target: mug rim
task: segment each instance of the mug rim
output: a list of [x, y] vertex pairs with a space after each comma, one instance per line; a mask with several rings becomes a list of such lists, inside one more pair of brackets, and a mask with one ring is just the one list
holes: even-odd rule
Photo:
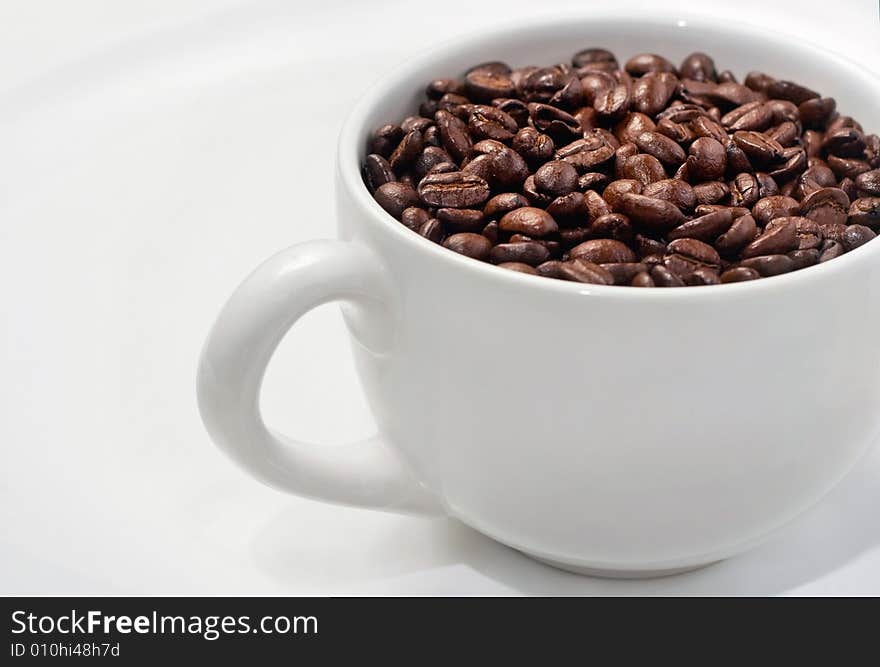
[[454, 252], [413, 232], [384, 210], [372, 196], [361, 177], [362, 149], [359, 138], [364, 127], [369, 114], [401, 80], [432, 62], [442, 63], [443, 59], [458, 49], [473, 47], [483, 40], [522, 29], [543, 30], [574, 21], [589, 21], [593, 24], [624, 21], [643, 26], [677, 27], [681, 29], [708, 28], [732, 37], [756, 34], [787, 51], [808, 51], [832, 62], [834, 67], [849, 76], [856, 74], [871, 81], [875, 90], [880, 90], [880, 77], [856, 61], [787, 32], [774, 31], [745, 21], [714, 18], [706, 14], [684, 12], [665, 17], [654, 9], [637, 12], [627, 9], [605, 11], [566, 11], [556, 15], [540, 14], [497, 23], [491, 29], [473, 30], [463, 35], [435, 43], [420, 55], [394, 68], [369, 85], [350, 111], [342, 127], [337, 144], [337, 174], [349, 195], [369, 216], [375, 228], [392, 235], [400, 242], [411, 246], [412, 252], [421, 253], [458, 271], [473, 272], [475, 279], [516, 284], [518, 289], [633, 299], [685, 299], [699, 297], [713, 299], [720, 294], [734, 295], [783, 290], [796, 285], [824, 279], [869, 261], [880, 252], [880, 243], [867, 243], [832, 260], [787, 273], [753, 280], [726, 284], [650, 289], [621, 285], [602, 285], [553, 279], [504, 269]]

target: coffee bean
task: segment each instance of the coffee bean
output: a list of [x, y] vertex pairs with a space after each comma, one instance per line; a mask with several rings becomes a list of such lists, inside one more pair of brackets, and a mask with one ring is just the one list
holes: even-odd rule
[[628, 193], [638, 194], [642, 193], [643, 186], [641, 182], [631, 179], [617, 179], [608, 184], [604, 191], [602, 196], [611, 208], [616, 210], [621, 196]]
[[457, 233], [445, 239], [443, 246], [458, 253], [474, 259], [483, 260], [488, 257], [492, 246], [491, 242], [485, 237], [479, 234], [469, 233]]
[[616, 212], [622, 213], [638, 224], [656, 232], [665, 232], [674, 228], [684, 221], [684, 215], [678, 207], [671, 203], [664, 200], [631, 193], [627, 193], [619, 196]]
[[556, 142], [564, 143], [572, 140], [582, 133], [582, 129], [577, 119], [561, 109], [543, 103], [530, 103], [528, 107], [530, 114], [531, 121], [536, 129], [547, 134]]
[[880, 169], [875, 169], [870, 171], [864, 172], [856, 176], [854, 180], [859, 196], [864, 197], [876, 197], [880, 196]]
[[759, 132], [747, 131], [738, 131], [733, 133], [733, 141], [746, 155], [751, 160], [753, 160], [760, 164], [777, 164], [783, 161], [783, 152], [784, 148], [776, 141]]
[[793, 217], [782, 217], [774, 220], [769, 223], [762, 234], [744, 248], [741, 252], [741, 257], [746, 258], [768, 255], [783, 254], [798, 248], [797, 220]]
[[578, 259], [563, 262], [557, 269], [558, 273], [557, 277], [565, 280], [584, 283], [604, 285], [614, 285], [614, 280], [613, 276], [609, 271], [594, 263]]
[[657, 132], [643, 132], [636, 136], [634, 142], [639, 149], [641, 151], [652, 156], [664, 164], [675, 167], [685, 161], [686, 155], [683, 149], [673, 140]]
[[655, 285], [654, 281], [651, 277], [650, 273], [643, 271], [634, 276], [630, 284], [631, 286], [636, 287], [654, 287]]
[[403, 211], [409, 207], [419, 205], [419, 195], [410, 185], [398, 182], [388, 182], [377, 188], [374, 194], [374, 197], [381, 207], [394, 217], [400, 219]]
[[706, 267], [698, 267], [684, 278], [684, 282], [688, 285], [694, 286], [713, 285], [721, 284], [720, 276], [717, 270]]
[[836, 106], [836, 101], [832, 98], [817, 98], [819, 97], [806, 100], [798, 105], [798, 109], [801, 121], [804, 127], [817, 130], [822, 129], [830, 117], [834, 113]]
[[729, 194], [729, 189], [725, 182], [719, 181], [708, 181], [710, 182], [700, 183], [692, 187], [697, 201], [700, 205], [710, 204], [717, 204], [726, 199]]
[[841, 256], [845, 251], [844, 247], [841, 242], [829, 239], [824, 241], [820, 249], [819, 263], [823, 263]]
[[536, 266], [546, 261], [550, 258], [550, 253], [544, 245], [534, 241], [524, 241], [526, 242], [504, 243], [496, 245], [491, 249], [489, 256], [490, 261], [497, 264], [512, 262]]
[[473, 105], [469, 117], [468, 126], [474, 137], [481, 139], [491, 139], [504, 142], [511, 140], [519, 128], [515, 120], [506, 113], [493, 106]]
[[599, 63], [610, 65], [612, 69], [617, 69], [617, 60], [613, 53], [605, 49], [599, 48], [587, 48], [576, 53], [572, 58], [572, 65], [579, 68], [587, 65]]
[[687, 56], [683, 61], [679, 68], [679, 73], [682, 78], [703, 82], [713, 82], [717, 81], [717, 76], [714, 62], [711, 57], [704, 53], [696, 52]]
[[727, 158], [724, 146], [714, 139], [707, 137], [700, 137], [692, 143], [689, 149], [689, 156], [686, 163], [689, 177], [698, 181], [709, 181], [718, 179], [723, 177], [725, 171]]
[[490, 193], [489, 186], [485, 180], [477, 176], [461, 172], [428, 175], [419, 183], [417, 197], [428, 206], [455, 208], [471, 208], [482, 205], [488, 198]]
[[599, 190], [605, 187], [608, 183], [608, 176], [600, 172], [587, 172], [587, 173], [580, 175], [578, 179], [578, 188], [583, 191], [590, 190]]
[[633, 238], [633, 230], [632, 225], [628, 217], [619, 213], [610, 213], [596, 217], [588, 228], [589, 236], [601, 239], [610, 239], [627, 243], [631, 242]]
[[436, 213], [436, 217], [444, 224], [446, 228], [454, 232], [466, 232], [479, 231], [484, 225], [484, 216], [482, 211], [474, 209], [439, 208]]
[[764, 101], [754, 101], [738, 107], [721, 117], [721, 123], [728, 132], [743, 131], [762, 131], [768, 128], [773, 120], [773, 112]]
[[668, 232], [667, 239], [674, 240], [684, 238], [690, 238], [708, 242], [712, 242], [721, 235], [728, 231], [733, 223], [733, 217], [732, 212], [728, 209], [713, 212], [688, 221]]
[[663, 179], [646, 185], [641, 189], [640, 194], [650, 197], [662, 199], [674, 204], [682, 211], [687, 211], [693, 209], [697, 202], [693, 187], [685, 181], [677, 179]]
[[602, 238], [587, 241], [573, 248], [569, 254], [571, 258], [580, 258], [598, 264], [635, 262], [637, 258], [634, 252], [624, 243], [612, 239]]
[[370, 154], [365, 159], [363, 173], [364, 180], [369, 189], [373, 192], [386, 183], [394, 182], [396, 178], [390, 165], [387, 160], [378, 154]]
[[791, 251], [786, 255], [793, 261], [793, 269], [794, 271], [814, 265], [819, 262], [820, 252], [816, 247], [811, 249], [802, 249]]
[[634, 142], [637, 136], [644, 132], [654, 132], [656, 129], [656, 124], [647, 114], [637, 112], [627, 114], [624, 118], [615, 125], [614, 132], [615, 136], [620, 143]]
[[679, 82], [677, 77], [670, 72], [649, 72], [634, 82], [631, 95], [633, 109], [637, 112], [652, 116], [664, 109], [675, 92]]
[[862, 225], [854, 224], [847, 227], [843, 235], [842, 243], [846, 251], [850, 251], [866, 243], [876, 237], [875, 232], [868, 227]]
[[792, 147], [799, 143], [800, 139], [800, 129], [796, 123], [790, 121], [786, 121], [763, 132], [768, 138], [778, 142], [783, 148]]
[[628, 111], [631, 103], [631, 88], [624, 84], [618, 84], [612, 88], [597, 95], [594, 100], [593, 107], [600, 118], [605, 119], [614, 119], [618, 118]]
[[588, 214], [583, 193], [575, 191], [555, 198], [547, 205], [546, 210], [557, 222], [560, 226], [576, 226], [583, 223]]
[[752, 268], [740, 266], [740, 267], [731, 268], [721, 274], [720, 279], [722, 283], [731, 283], [748, 281], [757, 279], [762, 276], [759, 272]]
[[[670, 242], [667, 247], [667, 253], [691, 264], [706, 266], [712, 268], [716, 268], [720, 266], [721, 260], [716, 250], [711, 246], [701, 241], [691, 238], [680, 238]], [[671, 268], [668, 263], [667, 267]]]
[[754, 218], [750, 213], [736, 218], [729, 229], [718, 237], [715, 241], [714, 246], [720, 253], [726, 256], [733, 256], [757, 237], [757, 226]]
[[755, 257], [744, 259], [740, 262], [740, 266], [753, 269], [758, 272], [761, 276], [766, 277], [787, 273], [794, 270], [794, 263], [792, 259], [783, 254], [774, 254]]
[[752, 209], [753, 214], [757, 223], [761, 225], [765, 225], [771, 220], [776, 218], [797, 215], [800, 209], [800, 204], [794, 199], [788, 196], [776, 195], [762, 198], [756, 203]]
[[444, 236], [444, 231], [442, 223], [434, 217], [426, 222], [419, 228], [418, 233], [422, 236], [435, 243], [441, 243]]
[[[789, 181], [803, 172], [807, 167], [807, 157], [805, 152], [801, 147], [784, 148], [782, 157], [784, 164], [769, 172], [771, 177], [780, 181]], [[793, 188], [794, 183], [789, 183], [788, 186]]]
[[556, 197], [570, 193], [576, 190], [578, 186], [578, 174], [575, 168], [569, 163], [559, 160], [544, 163], [535, 173], [535, 184], [538, 189], [549, 195]]
[[818, 93], [791, 81], [777, 80], [770, 83], [766, 89], [767, 98], [786, 100], [798, 105], [812, 98], [817, 98], [821, 96]]
[[496, 98], [510, 98], [516, 94], [516, 89], [508, 73], [501, 71], [494, 71], [490, 69], [477, 69], [467, 74], [464, 83], [465, 93], [476, 102], [487, 103]]
[[459, 162], [469, 157], [473, 146], [473, 142], [469, 134], [467, 125], [461, 120], [447, 111], [440, 110], [435, 113], [435, 121], [439, 131], [441, 142], [444, 148], [455, 160]]
[[388, 158], [403, 137], [403, 131], [399, 125], [393, 124], [387, 124], [378, 128], [373, 134], [369, 143], [370, 149], [370, 153], [380, 155], [381, 157]]
[[558, 227], [552, 216], [542, 209], [531, 207], [523, 207], [506, 213], [499, 221], [499, 227], [503, 232], [520, 233], [537, 238], [546, 236], [557, 231]]
[[651, 155], [645, 154], [638, 154], [628, 157], [624, 162], [621, 174], [624, 178], [636, 180], [646, 185], [662, 180], [666, 179], [667, 175], [663, 166], [657, 158]]
[[491, 198], [485, 205], [483, 209], [484, 216], [487, 218], [498, 218], [510, 211], [523, 207], [527, 207], [529, 204], [528, 200], [522, 195], [518, 193], [501, 193]]
[[606, 200], [594, 191], [587, 191], [584, 195], [584, 206], [590, 220], [595, 220], [600, 217], [612, 213], [611, 209]]
[[867, 161], [853, 158], [844, 158], [833, 155], [829, 155], [827, 159], [828, 165], [839, 178], [848, 178], [855, 179], [861, 174], [871, 170], [871, 165]]
[[880, 228], [880, 197], [862, 197], [852, 202], [848, 212], [848, 220], [850, 224], [857, 224], [867, 226], [875, 229]]
[[534, 275], [539, 275], [535, 268], [527, 264], [519, 262], [505, 262], [498, 264], [498, 267], [521, 273], [524, 273]]
[[655, 285], [659, 287], [681, 287], [685, 285], [684, 281], [677, 275], [671, 271], [664, 265], [660, 264], [651, 267], [649, 274]]
[[659, 55], [646, 53], [634, 56], [627, 61], [625, 65], [626, 72], [633, 76], [641, 76], [651, 72], [675, 72], [675, 67], [670, 61]]
[[[798, 242], [798, 250], [805, 250], [818, 248], [821, 244], [823, 237], [822, 226], [818, 223], [808, 218], [802, 217], [793, 217], [796, 222], [796, 227]], [[787, 218], [779, 218], [776, 220], [783, 220]]]
[[847, 221], [850, 200], [844, 191], [838, 188], [828, 187], [814, 190], [804, 198], [800, 204], [800, 215], [821, 224], [837, 223], [842, 224]]
[[730, 201], [732, 205], [750, 208], [758, 201], [760, 187], [756, 178], [753, 174], [747, 173], [739, 173], [729, 185], [730, 195]]
[[429, 213], [423, 209], [416, 207], [409, 207], [404, 209], [401, 215], [401, 222], [408, 228], [417, 232], [426, 223], [432, 218]]

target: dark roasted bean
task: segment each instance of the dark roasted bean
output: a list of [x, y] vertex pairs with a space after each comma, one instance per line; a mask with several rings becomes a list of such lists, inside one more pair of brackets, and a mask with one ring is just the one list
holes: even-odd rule
[[408, 184], [397, 182], [388, 182], [377, 188], [374, 194], [374, 197], [381, 207], [391, 215], [399, 220], [404, 210], [409, 207], [419, 205], [419, 194]]
[[638, 224], [653, 231], [663, 233], [676, 227], [684, 221], [684, 215], [678, 207], [667, 201], [637, 194], [627, 193], [620, 196], [616, 208], [616, 212], [622, 213]]
[[498, 266], [515, 272], [538, 275], [537, 269], [527, 264], [519, 262], [505, 262], [498, 264]]
[[378, 128], [373, 134], [370, 140], [370, 152], [381, 156], [385, 158], [389, 157], [403, 136], [403, 131], [399, 125], [393, 124], [387, 124]]
[[668, 60], [660, 55], [647, 53], [634, 56], [627, 61], [625, 65], [625, 69], [631, 76], [641, 76], [651, 72], [675, 72], [675, 66]]
[[633, 141], [642, 152], [652, 156], [664, 164], [669, 166], [676, 167], [686, 160], [687, 156], [682, 148], [673, 140], [659, 133], [649, 131], [638, 134]]
[[762, 131], [769, 127], [773, 120], [773, 113], [770, 107], [763, 101], [754, 101], [738, 107], [724, 115], [720, 120], [725, 129], [731, 132], [740, 131]]
[[630, 284], [631, 286], [636, 287], [654, 287], [655, 285], [654, 281], [651, 277], [650, 273], [643, 271], [634, 276]]
[[733, 216], [730, 209], [715, 211], [688, 221], [668, 232], [667, 236], [669, 240], [688, 238], [711, 242], [729, 230], [733, 222]]
[[387, 160], [378, 154], [370, 154], [365, 158], [363, 172], [364, 181], [372, 193], [374, 191], [386, 183], [394, 182], [396, 178], [390, 165]]
[[448, 173], [428, 175], [419, 183], [417, 197], [428, 206], [438, 207], [469, 208], [482, 205], [488, 198], [490, 193], [489, 187], [486, 181], [480, 177], [462, 172], [452, 172]]
[[698, 181], [706, 181], [719, 179], [724, 176], [727, 158], [724, 146], [714, 139], [707, 137], [700, 137], [692, 143], [689, 149], [689, 156], [686, 163], [689, 177]]
[[848, 226], [843, 235], [842, 243], [846, 251], [850, 251], [866, 243], [876, 237], [875, 231], [866, 226], [854, 224]]
[[720, 279], [722, 283], [733, 283], [754, 280], [759, 278], [762, 276], [755, 269], [741, 266], [729, 269], [721, 274]]
[[587, 173], [580, 175], [578, 179], [578, 188], [583, 191], [590, 190], [599, 190], [605, 187], [609, 181], [608, 176], [600, 172], [587, 172]]
[[658, 264], [651, 267], [649, 274], [657, 287], [680, 287], [685, 285], [684, 281], [677, 275], [670, 271], [664, 264]]
[[848, 212], [848, 220], [850, 224], [857, 224], [867, 226], [875, 229], [880, 227], [880, 197], [862, 197], [852, 202]]
[[[697, 202], [696, 195], [692, 186], [685, 181], [677, 179], [665, 179], [648, 184], [641, 188], [640, 193], [647, 196], [666, 200], [674, 204], [683, 211], [688, 211], [693, 209]], [[608, 199], [606, 190], [606, 200]], [[609, 200], [612, 205], [614, 204]]]
[[457, 233], [445, 239], [443, 246], [458, 253], [474, 259], [483, 260], [488, 257], [492, 246], [491, 242], [483, 235], [471, 233]]
[[649, 72], [634, 82], [632, 89], [632, 106], [634, 111], [651, 116], [655, 115], [664, 109], [675, 92], [679, 82], [677, 77], [670, 72]]
[[683, 61], [679, 68], [679, 73], [682, 78], [690, 79], [703, 82], [715, 82], [717, 78], [714, 62], [711, 57], [704, 53], [696, 52], [687, 56]]
[[447, 111], [438, 110], [435, 115], [435, 119], [443, 147], [458, 163], [470, 156], [473, 142], [468, 132], [468, 127], [464, 122]]
[[439, 208], [436, 213], [436, 217], [445, 225], [445, 227], [453, 232], [464, 232], [479, 231], [484, 225], [484, 216], [481, 210], [471, 209], [447, 208]]
[[751, 209], [757, 223], [763, 226], [775, 218], [798, 215], [800, 208], [800, 203], [791, 197], [780, 195], [775, 195], [762, 198]]
[[564, 262], [558, 267], [558, 277], [565, 280], [586, 283], [605, 285], [610, 285], [614, 284], [614, 279], [611, 273], [597, 264], [578, 259]]
[[515, 209], [528, 206], [529, 202], [522, 194], [516, 193], [501, 193], [491, 198], [484, 206], [483, 211], [486, 218], [498, 218], [506, 213]]
[[646, 154], [638, 154], [628, 157], [624, 162], [621, 174], [624, 178], [636, 180], [646, 185], [655, 182], [666, 179], [667, 176], [664, 168], [660, 161], [654, 156]]
[[867, 161], [854, 158], [844, 158], [833, 155], [829, 155], [827, 159], [828, 165], [838, 177], [842, 178], [847, 177], [851, 179], [855, 179], [861, 174], [871, 170], [871, 166]]
[[588, 229], [589, 236], [595, 238], [600, 238], [611, 239], [628, 243], [632, 240], [633, 236], [632, 224], [627, 216], [619, 213], [608, 213], [595, 218]]
[[870, 171], [864, 172], [858, 175], [854, 180], [859, 196], [864, 197], [876, 197], [880, 196], [880, 169], [875, 169]]
[[784, 148], [776, 141], [759, 132], [743, 131], [738, 131], [733, 134], [733, 141], [746, 155], [750, 160], [760, 164], [768, 165], [777, 164], [783, 161], [783, 152]]
[[741, 266], [754, 269], [762, 276], [767, 277], [787, 273], [794, 270], [794, 261], [786, 255], [774, 254], [776, 255], [767, 255], [743, 259], [740, 263]]
[[573, 258], [579, 258], [598, 264], [635, 262], [637, 258], [634, 252], [624, 243], [612, 239], [602, 238], [587, 241], [571, 249], [569, 256]]
[[558, 226], [552, 216], [542, 209], [531, 207], [523, 207], [506, 213], [499, 221], [499, 227], [502, 231], [523, 234], [537, 238], [543, 237], [558, 230]]
[[556, 160], [544, 164], [534, 174], [536, 187], [543, 192], [551, 196], [558, 197], [575, 191], [578, 187], [578, 173], [572, 165], [564, 161]]
[[422, 226], [432, 218], [429, 213], [423, 209], [416, 207], [409, 207], [404, 209], [401, 215], [401, 222], [410, 229], [417, 232]]
[[546, 210], [560, 225], [567, 226], [577, 226], [583, 223], [588, 214], [585, 198], [583, 193], [575, 191], [555, 198], [547, 205]]
[[736, 218], [730, 228], [716, 239], [714, 244], [717, 250], [722, 254], [726, 256], [733, 256], [754, 239], [757, 234], [757, 226], [754, 218], [750, 213]]
[[747, 258], [768, 255], [784, 254], [799, 248], [797, 228], [797, 219], [793, 217], [782, 217], [774, 220], [769, 223], [762, 234], [741, 250], [741, 258]]
[[434, 217], [426, 222], [419, 228], [418, 233], [422, 236], [435, 243], [441, 243], [444, 236], [444, 232], [442, 223]]
[[637, 194], [641, 194], [643, 189], [642, 183], [632, 179], [617, 179], [608, 184], [601, 195], [612, 209], [617, 209], [619, 198], [624, 194], [630, 193]]
[[786, 100], [798, 105], [810, 99], [820, 97], [819, 94], [805, 87], [790, 81], [777, 80], [770, 83], [765, 91], [769, 98]]
[[709, 204], [717, 204], [726, 199], [729, 194], [729, 188], [723, 181], [709, 181], [708, 182], [696, 184], [693, 188], [697, 202], [702, 205]]
[[791, 251], [787, 255], [793, 262], [793, 270], [798, 270], [817, 264], [819, 260], [820, 253], [818, 249], [814, 248], [812, 249], [802, 249]]
[[491, 249], [489, 256], [490, 261], [497, 264], [511, 262], [522, 263], [533, 266], [536, 266], [548, 260], [551, 255], [545, 246], [535, 241], [524, 241], [526, 242], [504, 243], [496, 245]]
[[589, 64], [602, 63], [608, 63], [613, 69], [617, 69], [617, 60], [613, 53], [605, 49], [599, 48], [589, 48], [577, 52], [572, 58], [572, 65], [579, 68]]
[[614, 280], [614, 284], [621, 285], [628, 285], [638, 274], [646, 272], [648, 268], [645, 264], [637, 262], [627, 262], [623, 263], [607, 263], [599, 265], [612, 275]]
[[821, 224], [828, 224], [833, 223], [842, 224], [846, 222], [850, 205], [850, 199], [843, 190], [833, 187], [815, 189], [800, 202], [800, 215]]

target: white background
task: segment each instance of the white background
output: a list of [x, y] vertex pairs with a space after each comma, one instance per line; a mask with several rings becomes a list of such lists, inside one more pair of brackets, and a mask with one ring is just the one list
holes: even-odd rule
[[[351, 102], [381, 73], [434, 41], [528, 11], [537, 3], [494, 2], [442, 3], [254, 2], [186, 0], [3, 0], [0, 11], [0, 339], [0, 593], [522, 594], [880, 594], [880, 449], [867, 458], [819, 506], [752, 552], [695, 573], [660, 580], [628, 582], [583, 578], [546, 568], [450, 520], [426, 520], [330, 506], [283, 495], [254, 483], [213, 449], [198, 420], [192, 385], [198, 351], [214, 315], [240, 278], [267, 255], [297, 241], [334, 235], [330, 202], [334, 138]], [[268, 375], [263, 407], [271, 423], [295, 436], [331, 445], [368, 434], [373, 425], [353, 372], [341, 319], [333, 306], [310, 313], [283, 344]], [[878, 68], [880, 29], [875, 0], [846, 0], [811, 10], [809, 3], [741, 0], [735, 3], [692, 2], [717, 16], [770, 22]], [[545, 14], [567, 3], [540, 3]]]

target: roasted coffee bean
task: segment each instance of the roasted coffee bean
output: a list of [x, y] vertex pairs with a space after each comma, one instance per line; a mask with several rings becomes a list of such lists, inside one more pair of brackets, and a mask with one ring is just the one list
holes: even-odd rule
[[679, 68], [679, 73], [682, 78], [703, 82], [713, 82], [717, 81], [717, 76], [714, 62], [711, 57], [704, 53], [696, 52], [687, 56], [683, 61]]
[[698, 267], [684, 278], [685, 284], [693, 286], [714, 285], [721, 284], [720, 276], [717, 270], [706, 267]]
[[546, 210], [560, 225], [576, 226], [583, 223], [588, 214], [584, 194], [577, 191], [575, 191], [555, 198], [547, 205]]
[[862, 197], [852, 202], [848, 212], [850, 224], [855, 224], [867, 226], [875, 229], [880, 227], [880, 197]]
[[526, 264], [532, 266], [536, 266], [546, 261], [550, 258], [550, 253], [544, 245], [534, 241], [524, 241], [526, 242], [504, 243], [496, 245], [492, 248], [489, 254], [489, 260], [494, 263], [498, 264], [512, 262]]
[[854, 180], [859, 196], [864, 197], [876, 197], [880, 196], [880, 169], [875, 169], [870, 171], [864, 172], [858, 175]]
[[740, 266], [753, 269], [758, 272], [761, 276], [767, 277], [787, 273], [794, 270], [794, 261], [786, 255], [782, 254], [774, 254], [748, 258], [741, 261]]
[[635, 138], [644, 132], [654, 132], [656, 129], [656, 125], [650, 117], [643, 113], [636, 112], [627, 114], [624, 118], [615, 125], [614, 133], [619, 142], [624, 143], [637, 143]]
[[689, 156], [686, 163], [689, 177], [698, 181], [709, 181], [723, 178], [725, 171], [727, 158], [724, 146], [714, 139], [707, 137], [700, 137], [692, 143], [689, 149]]
[[660, 161], [654, 156], [646, 154], [637, 154], [626, 159], [622, 168], [621, 174], [624, 178], [636, 180], [646, 185], [662, 180], [666, 179], [667, 176], [664, 168]]
[[631, 179], [617, 179], [608, 184], [604, 190], [602, 196], [611, 208], [616, 210], [621, 196], [628, 193], [641, 194], [643, 189], [642, 182]]
[[635, 253], [624, 243], [606, 238], [587, 241], [571, 249], [568, 255], [572, 258], [580, 258], [598, 264], [635, 262], [637, 258]]
[[599, 284], [650, 286], [704, 285], [739, 281], [801, 269], [834, 258], [872, 240], [880, 228], [880, 135], [867, 133], [854, 118], [838, 113], [835, 101], [799, 84], [751, 71], [742, 86], [730, 71], [718, 72], [707, 54], [694, 53], [685, 58], [679, 71], [661, 55], [640, 54], [620, 68], [612, 52], [592, 47], [578, 53], [567, 63], [511, 68], [503, 62], [484, 62], [467, 70], [463, 80], [448, 78], [429, 81], [417, 113], [378, 128], [368, 139], [362, 170], [364, 183], [380, 205], [406, 227], [457, 252], [516, 271]]
[[754, 218], [750, 213], [736, 218], [728, 230], [719, 236], [715, 241], [714, 246], [721, 254], [730, 257], [734, 257], [743, 248], [753, 241], [757, 235], [757, 226]]
[[557, 231], [558, 227], [552, 216], [540, 208], [524, 207], [506, 213], [499, 221], [499, 228], [503, 231], [513, 233], [519, 233], [536, 238], [540, 238]]
[[759, 164], [768, 165], [777, 164], [783, 161], [783, 152], [784, 148], [776, 141], [759, 132], [743, 131], [738, 131], [733, 134], [733, 141], [746, 155], [750, 161], [754, 161]]
[[388, 182], [377, 188], [374, 194], [374, 197], [381, 207], [391, 215], [399, 220], [404, 210], [409, 207], [419, 205], [419, 194], [408, 184], [397, 182]]
[[580, 175], [578, 179], [578, 188], [583, 191], [590, 190], [599, 190], [604, 188], [608, 184], [609, 180], [607, 175], [600, 172], [587, 172], [587, 173]]
[[650, 131], [641, 133], [635, 137], [634, 142], [641, 152], [652, 156], [664, 164], [669, 166], [676, 167], [686, 160], [687, 156], [682, 148], [673, 140], [659, 133]]
[[641, 76], [651, 72], [675, 72], [675, 67], [670, 61], [660, 55], [644, 53], [634, 56], [627, 61], [625, 65], [626, 72], [633, 76]]
[[632, 89], [632, 107], [637, 112], [651, 116], [655, 115], [664, 109], [675, 92], [679, 82], [677, 77], [670, 72], [649, 72], [634, 82]]
[[426, 222], [419, 228], [418, 233], [422, 236], [435, 243], [441, 243], [444, 237], [444, 231], [442, 223], [434, 217]]
[[538, 275], [537, 271], [534, 267], [524, 263], [518, 262], [504, 262], [497, 265], [502, 268], [517, 272], [534, 275]]
[[800, 203], [791, 197], [778, 195], [761, 198], [751, 209], [757, 223], [764, 226], [774, 218], [798, 215], [800, 208]]
[[483, 235], [471, 233], [457, 233], [447, 238], [443, 243], [444, 247], [471, 258], [481, 260], [488, 258], [492, 245], [490, 241]]
[[876, 237], [875, 232], [868, 227], [858, 224], [848, 225], [843, 235], [842, 244], [846, 251], [850, 251], [866, 243]]
[[722, 283], [731, 283], [748, 281], [757, 279], [761, 277], [761, 274], [753, 268], [744, 267], [740, 266], [740, 267], [731, 268], [721, 274], [720, 279]]
[[840, 179], [846, 178], [855, 179], [861, 174], [871, 170], [871, 166], [867, 161], [853, 158], [844, 158], [833, 155], [829, 155], [827, 159], [828, 165]]
[[556, 277], [566, 280], [584, 283], [607, 285], [614, 285], [614, 280], [613, 276], [610, 272], [598, 265], [581, 259], [576, 259], [560, 263], [562, 264], [557, 268], [558, 275]]
[[728, 231], [733, 223], [733, 215], [729, 209], [713, 212], [685, 222], [667, 233], [667, 239], [672, 240], [683, 238], [690, 238], [708, 242], [712, 242], [721, 235]]
[[612, 69], [618, 69], [615, 55], [610, 51], [600, 48], [587, 48], [576, 53], [572, 58], [572, 66], [579, 68], [587, 65], [599, 63], [610, 65]]
[[477, 231], [481, 230], [485, 223], [483, 211], [474, 209], [439, 208], [436, 213], [436, 217], [443, 223], [447, 229], [453, 232]]
[[768, 98], [786, 100], [798, 105], [810, 99], [821, 97], [818, 93], [791, 81], [775, 80], [768, 85], [765, 91]]
[[765, 136], [776, 141], [785, 148], [795, 146], [800, 140], [800, 129], [796, 123], [790, 121], [786, 121], [765, 131]]
[[793, 261], [793, 271], [799, 270], [806, 267], [815, 265], [819, 262], [820, 252], [816, 247], [811, 249], [802, 249], [791, 251], [786, 255]]
[[480, 177], [462, 172], [445, 173], [428, 175], [419, 183], [417, 197], [426, 205], [436, 207], [459, 208], [471, 208], [482, 205], [489, 197], [490, 191], [487, 182]]
[[793, 217], [782, 217], [771, 221], [760, 236], [741, 250], [741, 258], [748, 258], [766, 255], [784, 254], [799, 248], [799, 242], [797, 228], [797, 219]]
[[[697, 202], [693, 187], [685, 181], [677, 179], [663, 179], [646, 185], [638, 192], [646, 196], [665, 200], [671, 202], [684, 212], [693, 209]], [[606, 198], [613, 207], [613, 203], [608, 199], [606, 190]], [[625, 183], [629, 181], [621, 181]]]
[[615, 211], [624, 214], [634, 222], [652, 231], [663, 233], [676, 227], [684, 221], [684, 215], [678, 207], [667, 201], [637, 194], [627, 193], [620, 196]]
[[763, 131], [771, 125], [774, 117], [771, 108], [763, 101], [754, 101], [738, 107], [721, 117], [721, 123], [728, 132], [742, 131]]
[[671, 271], [663, 264], [658, 264], [651, 267], [649, 274], [655, 285], [659, 287], [681, 287], [685, 285], [684, 281], [677, 275]]
[[382, 156], [380, 157], [388, 158], [403, 137], [403, 131], [399, 125], [393, 124], [387, 124], [378, 128], [373, 134], [370, 140], [370, 152]]
[[422, 133], [418, 130], [413, 130], [404, 136], [404, 137], [392, 153], [389, 159], [389, 163], [391, 167], [396, 173], [400, 173], [409, 167], [416, 158], [421, 154], [423, 147]]
[[431, 215], [423, 209], [416, 207], [409, 207], [404, 209], [400, 219], [403, 224], [410, 229], [417, 232], [421, 227], [431, 219]]
[[823, 263], [832, 259], [834, 259], [844, 254], [845, 250], [841, 242], [829, 239], [824, 241], [820, 249], [819, 263]]
[[593, 220], [588, 229], [588, 233], [591, 238], [608, 239], [630, 243], [633, 238], [633, 232], [632, 225], [628, 217], [619, 213], [609, 213], [597, 217]]
[[370, 154], [365, 158], [363, 172], [364, 181], [371, 192], [375, 192], [381, 185], [396, 181], [396, 177], [387, 160], [380, 155], [376, 154]]
[[534, 174], [536, 187], [543, 192], [555, 198], [575, 191], [578, 187], [578, 173], [572, 165], [564, 161], [556, 160], [544, 164]]
[[708, 204], [717, 204], [729, 197], [729, 188], [724, 182], [718, 181], [708, 181], [710, 182], [700, 183], [693, 186], [695, 196], [698, 203], [703, 205]]
[[747, 173], [739, 173], [729, 185], [730, 195], [730, 203], [734, 206], [742, 206], [750, 209], [759, 199], [759, 195], [760, 187], [756, 178], [753, 174]]
[[847, 221], [850, 200], [844, 191], [838, 188], [828, 187], [814, 190], [803, 199], [800, 204], [800, 215], [821, 224], [828, 224], [833, 223], [842, 224]]

